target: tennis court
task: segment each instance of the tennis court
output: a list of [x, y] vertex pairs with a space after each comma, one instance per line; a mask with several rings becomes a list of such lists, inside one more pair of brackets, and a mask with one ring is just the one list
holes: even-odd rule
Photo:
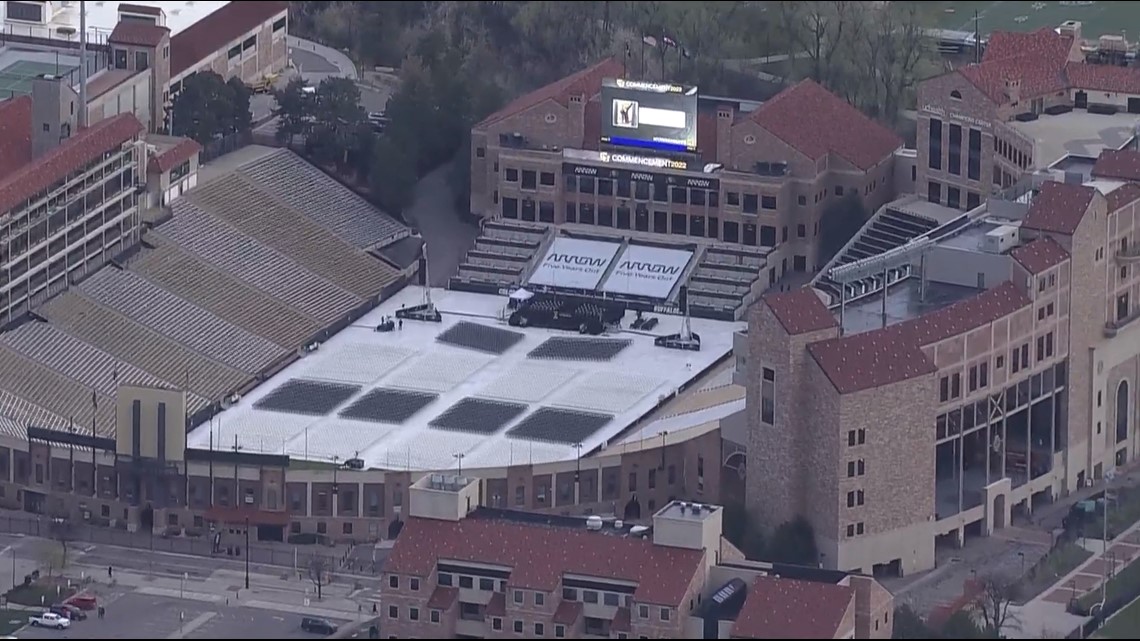
[[1095, 1], [1049, 1], [1028, 1], [950, 2], [940, 2], [938, 21], [940, 28], [967, 31], [974, 31], [973, 21], [976, 10], [980, 19], [980, 31], [986, 35], [996, 30], [1009, 31], [1029, 31], [1044, 27], [1055, 28], [1066, 20], [1076, 20], [1082, 22], [1082, 36], [1087, 39], [1095, 39], [1102, 35], [1111, 34], [1119, 35], [1125, 29], [1130, 40], [1137, 40], [1137, 27], [1140, 23], [1140, 3], [1099, 0]]
[[44, 74], [67, 75], [78, 67], [57, 64], [22, 60], [14, 63], [0, 71], [0, 96], [6, 97], [12, 95], [30, 94], [32, 90], [32, 82], [35, 77]]

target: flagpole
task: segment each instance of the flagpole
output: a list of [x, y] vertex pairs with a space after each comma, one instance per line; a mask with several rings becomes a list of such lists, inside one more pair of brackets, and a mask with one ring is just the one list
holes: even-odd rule
[[662, 32], [661, 42], [659, 43], [660, 47], [661, 55], [661, 82], [665, 82], [666, 78], [665, 63], [665, 56], [667, 48], [666, 42], [667, 36]]
[[641, 70], [639, 80], [644, 80], [646, 69], [645, 49], [646, 45], [644, 36], [641, 41]]

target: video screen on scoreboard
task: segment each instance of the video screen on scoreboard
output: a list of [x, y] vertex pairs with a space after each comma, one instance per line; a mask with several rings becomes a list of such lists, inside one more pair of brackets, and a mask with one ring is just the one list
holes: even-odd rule
[[667, 83], [660, 83], [619, 79], [605, 79], [601, 90], [602, 112], [602, 143], [665, 151], [692, 152], [697, 151], [697, 88]]

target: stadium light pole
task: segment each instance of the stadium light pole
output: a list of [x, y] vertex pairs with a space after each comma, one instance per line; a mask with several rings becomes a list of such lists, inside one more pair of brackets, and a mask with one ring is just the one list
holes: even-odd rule
[[245, 589], [250, 589], [250, 551], [249, 518], [248, 515], [245, 519], [245, 578]]
[[462, 461], [465, 456], [465, 453], [454, 453], [453, 456], [457, 461], [457, 475], [461, 477], [462, 475]]

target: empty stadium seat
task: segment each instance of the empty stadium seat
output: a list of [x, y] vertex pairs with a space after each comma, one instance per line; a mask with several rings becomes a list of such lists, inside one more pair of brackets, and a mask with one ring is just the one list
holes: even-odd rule
[[288, 150], [279, 150], [241, 167], [239, 171], [250, 177], [261, 187], [287, 204], [293, 209], [308, 216], [346, 242], [361, 249], [383, 244], [407, 235], [408, 229], [320, 170]]
[[324, 323], [333, 322], [361, 303], [359, 298], [309, 271], [288, 257], [235, 230], [184, 199], [175, 202], [173, 219], [156, 228], [160, 234], [209, 263]]
[[212, 181], [190, 193], [188, 197], [194, 202], [253, 238], [291, 258], [307, 269], [361, 298], [373, 297], [399, 278], [399, 274], [393, 267], [355, 248], [300, 213], [282, 206], [248, 179], [234, 173]]
[[286, 353], [285, 349], [268, 340], [229, 323], [205, 310], [166, 291], [135, 274], [112, 267], [106, 267], [85, 280], [78, 287], [84, 294], [133, 320], [214, 360], [250, 374], [257, 374]]
[[39, 312], [60, 329], [79, 339], [134, 365], [161, 379], [189, 389], [200, 396], [210, 399], [220, 399], [247, 381], [248, 375], [199, 354], [85, 297], [75, 290], [69, 290], [44, 304]]
[[147, 240], [155, 249], [145, 249], [134, 257], [128, 264], [131, 271], [181, 298], [194, 302], [224, 319], [290, 350], [298, 348], [321, 329], [321, 323], [284, 302], [275, 298], [195, 257], [155, 234], [149, 234]]

